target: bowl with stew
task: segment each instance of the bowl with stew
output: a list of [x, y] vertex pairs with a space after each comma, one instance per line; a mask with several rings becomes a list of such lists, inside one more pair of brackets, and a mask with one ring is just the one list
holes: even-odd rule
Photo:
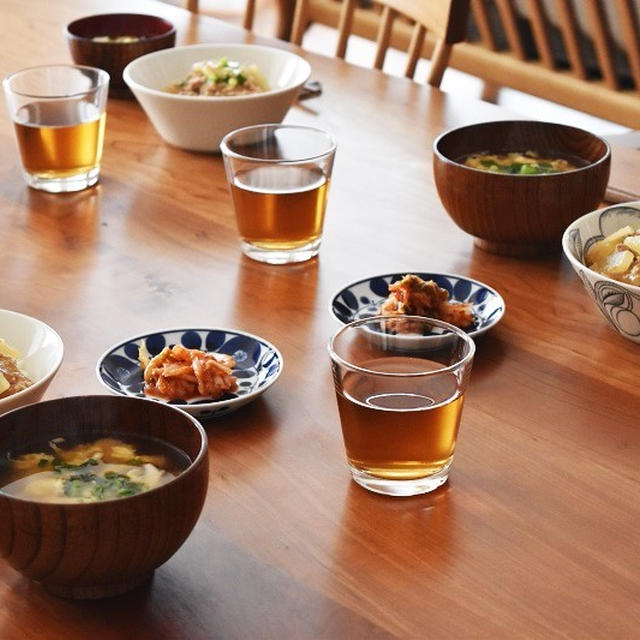
[[640, 344], [640, 202], [627, 202], [592, 211], [572, 222], [567, 228], [562, 239], [563, 251], [597, 309], [609, 325], [623, 337]]
[[76, 396], [35, 403], [0, 416], [0, 555], [15, 569], [56, 595], [73, 598], [100, 598], [123, 593], [149, 580], [155, 570], [175, 553], [193, 530], [204, 503], [208, 485], [207, 436], [198, 422], [180, 409], [143, 399], [108, 396]]
[[133, 13], [110, 13], [84, 17], [69, 23], [66, 28], [66, 36], [72, 58], [76, 64], [91, 66], [103, 69], [110, 74], [109, 96], [113, 97], [132, 98], [131, 93], [123, 80], [122, 74], [125, 67], [136, 58], [149, 53], [175, 46], [176, 30], [172, 23], [158, 16]]
[[0, 309], [0, 415], [15, 408], [35, 402], [41, 399], [61, 366], [64, 350], [62, 339], [54, 329], [39, 319], [12, 310]]
[[230, 131], [250, 125], [281, 122], [311, 74], [311, 68], [308, 62], [292, 52], [274, 47], [230, 43], [213, 45], [205, 44], [184, 46], [149, 54], [133, 61], [124, 71], [124, 79], [141, 105], [160, 136], [171, 145], [188, 150], [206, 152], [219, 152], [220, 141]]
[[445, 132], [436, 139], [433, 145], [433, 160], [435, 183], [444, 208], [455, 223], [463, 230], [473, 236], [476, 246], [493, 253], [517, 257], [532, 257], [559, 251], [562, 234], [572, 221], [595, 209], [603, 199], [609, 177], [611, 158], [610, 147], [605, 140], [585, 130], [561, 124], [531, 121], [496, 121], [468, 125]]

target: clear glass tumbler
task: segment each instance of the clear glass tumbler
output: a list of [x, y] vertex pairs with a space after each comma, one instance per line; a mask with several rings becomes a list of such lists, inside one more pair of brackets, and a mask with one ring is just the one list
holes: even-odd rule
[[354, 480], [371, 491], [396, 496], [416, 495], [434, 490], [447, 480], [455, 449], [465, 393], [470, 376], [475, 347], [473, 340], [462, 330], [439, 320], [414, 316], [402, 316], [395, 318], [377, 316], [355, 321], [339, 329], [329, 342], [329, 351], [345, 448], [349, 466]]
[[328, 192], [336, 146], [334, 138], [327, 132], [311, 127], [282, 124], [262, 124], [231, 131], [222, 139], [221, 148], [244, 253], [252, 259], [273, 264], [284, 264], [305, 261], [317, 255], [321, 242]]
[[50, 192], [62, 192], [77, 191], [93, 185], [98, 181], [104, 136], [109, 76], [105, 71], [92, 67], [69, 65], [52, 65], [27, 68], [9, 75], [2, 81], [9, 114], [14, 124], [25, 180], [30, 187]]

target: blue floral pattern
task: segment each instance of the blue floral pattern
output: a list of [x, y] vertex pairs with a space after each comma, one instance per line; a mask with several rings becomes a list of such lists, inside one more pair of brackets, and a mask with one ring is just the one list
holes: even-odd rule
[[380, 304], [389, 294], [389, 285], [401, 279], [409, 272], [425, 280], [433, 280], [442, 288], [447, 290], [452, 301], [471, 303], [475, 319], [474, 325], [466, 330], [472, 336], [477, 336], [494, 326], [503, 316], [505, 309], [504, 300], [497, 291], [478, 281], [458, 275], [409, 271], [406, 272], [382, 275], [364, 279], [350, 284], [335, 295], [331, 301], [330, 310], [339, 321], [345, 324], [357, 319], [375, 315]]
[[[97, 366], [97, 377], [112, 393], [138, 397], [146, 397], [143, 392], [144, 383], [142, 370], [138, 361], [138, 353], [140, 346], [144, 345], [152, 357], [161, 352], [164, 347], [180, 344], [184, 347], [232, 355], [236, 363], [233, 373], [238, 382], [238, 390], [233, 394], [228, 394], [214, 401], [209, 398], [198, 398], [185, 401], [169, 401], [198, 418], [204, 419], [228, 414], [257, 397], [276, 381], [281, 372], [283, 364], [282, 356], [276, 348], [264, 339], [243, 332], [226, 329], [205, 328], [201, 329], [178, 329], [137, 336], [112, 347], [102, 356]], [[167, 402], [158, 398], [151, 398], [160, 402]]]

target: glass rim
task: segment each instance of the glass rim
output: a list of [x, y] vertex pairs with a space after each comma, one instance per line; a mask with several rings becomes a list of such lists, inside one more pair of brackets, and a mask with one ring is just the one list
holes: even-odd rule
[[[335, 153], [337, 145], [334, 135], [326, 130], [311, 126], [283, 123], [260, 123], [239, 128], [228, 132], [222, 139], [220, 143], [220, 149], [223, 156], [258, 163], [283, 164], [294, 164], [322, 159]], [[321, 134], [327, 138], [329, 143], [329, 148], [321, 153], [291, 159], [265, 158], [257, 158], [239, 153], [230, 149], [227, 142], [235, 135], [252, 130], [265, 129], [269, 128], [278, 129], [289, 129], [306, 130], [315, 133]]]
[[[45, 100], [56, 100], [73, 98], [82, 96], [99, 90], [107, 86], [110, 79], [109, 73], [102, 69], [86, 65], [82, 65], [59, 63], [61, 64], [47, 64], [30, 66], [13, 72], [9, 74], [2, 80], [2, 84], [5, 91], [18, 96], [29, 98], [37, 98]], [[11, 80], [25, 73], [40, 69], [48, 69], [59, 68], [87, 70], [96, 72], [98, 81], [95, 86], [85, 90], [71, 93], [44, 95], [41, 93], [28, 93], [16, 90], [10, 87]]]
[[[461, 329], [451, 324], [441, 320], [424, 316], [409, 315], [389, 316], [378, 315], [353, 321], [340, 327], [330, 338], [327, 346], [330, 358], [334, 362], [352, 371], [362, 373], [384, 377], [403, 378], [428, 377], [453, 371], [468, 364], [473, 358], [476, 348], [473, 338]], [[428, 370], [416, 372], [385, 372], [377, 371], [351, 363], [336, 353], [334, 346], [336, 339], [348, 330], [373, 321], [387, 321], [396, 318], [427, 322], [448, 330], [463, 340], [467, 346], [468, 352], [455, 363], [436, 370]]]

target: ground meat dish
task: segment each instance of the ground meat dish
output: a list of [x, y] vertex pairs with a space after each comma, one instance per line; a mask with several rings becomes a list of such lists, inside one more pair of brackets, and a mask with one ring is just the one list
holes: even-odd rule
[[242, 64], [224, 58], [218, 60], [204, 60], [193, 65], [191, 70], [183, 80], [174, 83], [166, 89], [170, 93], [193, 96], [232, 96], [245, 95], [263, 92], [268, 90], [267, 83], [255, 64]]
[[[467, 328], [473, 325], [474, 319], [471, 303], [450, 302], [448, 291], [438, 286], [433, 280], [425, 281], [416, 275], [408, 274], [401, 280], [389, 285], [389, 297], [384, 300], [380, 307], [380, 315], [389, 316], [416, 315], [439, 319], [461, 328]], [[390, 328], [399, 332], [412, 331], [411, 323], [405, 319], [398, 318], [390, 323]]]
[[0, 398], [7, 397], [25, 389], [32, 385], [32, 382], [19, 368], [16, 360], [10, 356], [0, 353], [0, 376], [3, 376], [6, 381], [10, 386], [0, 393]]
[[196, 349], [188, 349], [179, 344], [172, 347], [166, 347], [157, 355], [151, 359], [144, 370], [145, 394], [159, 397], [169, 400], [186, 400], [198, 397], [219, 399], [226, 393], [231, 393], [237, 391], [237, 382], [232, 372], [235, 362], [233, 357], [225, 354], [209, 353]]

